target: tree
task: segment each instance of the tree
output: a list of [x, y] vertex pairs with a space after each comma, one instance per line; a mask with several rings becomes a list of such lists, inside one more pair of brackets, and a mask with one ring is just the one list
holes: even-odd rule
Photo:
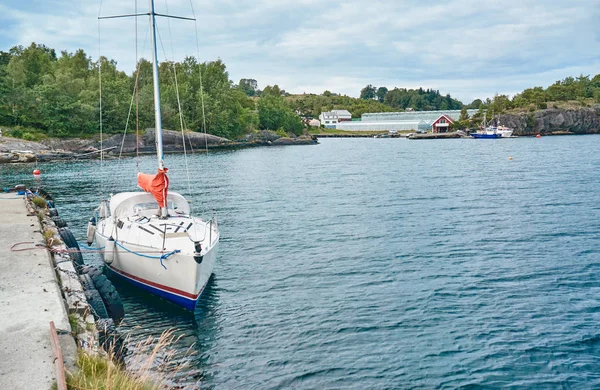
[[277, 94], [278, 86], [271, 87], [267, 86], [263, 92], [258, 102], [258, 109], [259, 125], [261, 129], [272, 130], [277, 130], [281, 129], [287, 132], [291, 132], [297, 135], [301, 135], [303, 130], [303, 126], [299, 116], [297, 115], [287, 106], [283, 97]]
[[377, 98], [378, 101], [383, 103], [386, 95], [387, 95], [388, 91], [389, 90], [385, 87], [379, 87], [376, 92]]
[[483, 104], [482, 100], [480, 99], [475, 99], [466, 107], [469, 109], [479, 109]]
[[368, 100], [375, 99], [377, 96], [377, 91], [375, 86], [374, 88], [374, 86], [370, 84], [361, 90], [360, 97], [361, 99]]
[[459, 121], [468, 121], [469, 119], [469, 117], [466, 106], [465, 108], [464, 106], [461, 110], [460, 114]]
[[255, 95], [258, 88], [257, 87], [258, 85], [256, 80], [254, 79], [247, 79], [243, 78], [239, 80], [238, 89], [245, 93], [248, 96], [253, 96]]
[[283, 92], [278, 85], [273, 85], [275, 86], [266, 86], [262, 92], [260, 96], [265, 95], [280, 96], [284, 94], [284, 90]]

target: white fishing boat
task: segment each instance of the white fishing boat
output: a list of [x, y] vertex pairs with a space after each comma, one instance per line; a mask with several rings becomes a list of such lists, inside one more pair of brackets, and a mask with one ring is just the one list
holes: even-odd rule
[[513, 131], [513, 129], [500, 125], [499, 124], [496, 128], [496, 132], [500, 134], [502, 137], [503, 138], [507, 138], [512, 137]]
[[132, 284], [148, 291], [189, 310], [194, 310], [198, 300], [210, 279], [216, 260], [219, 238], [219, 232], [216, 218], [206, 220], [190, 215], [190, 204], [181, 194], [169, 191], [169, 180], [163, 158], [163, 149], [156, 33], [156, 16], [167, 16], [155, 14], [154, 1], [150, 0], [149, 14], [151, 29], [152, 42], [156, 145], [158, 171], [155, 175], [138, 173], [138, 184], [145, 192], [126, 192], [118, 193], [101, 202], [88, 226], [88, 244], [94, 241], [101, 247], [104, 260], [109, 269]]
[[[490, 125], [486, 125], [485, 115], [483, 125], [477, 132], [471, 133], [471, 137], [474, 138], [492, 139], [499, 138], [507, 138], [512, 137], [513, 129], [503, 126], [499, 124], [499, 118], [498, 121], [498, 126]], [[493, 118], [490, 122], [494, 122]]]

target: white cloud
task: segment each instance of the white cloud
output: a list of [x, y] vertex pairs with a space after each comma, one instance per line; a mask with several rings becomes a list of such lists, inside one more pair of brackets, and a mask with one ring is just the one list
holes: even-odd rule
[[[201, 61], [221, 58], [228, 67], [232, 79], [255, 77], [261, 87], [276, 83], [290, 92], [321, 92], [327, 89], [356, 96], [364, 85], [435, 88], [466, 101], [499, 93], [511, 94], [535, 85], [547, 85], [566, 76], [598, 72], [600, 60], [600, 31], [596, 23], [600, 16], [600, 0], [551, 0], [542, 2], [535, 0], [478, 1], [474, 0], [424, 1], [350, 0], [342, 3], [331, 0], [228, 0], [224, 1], [192, 0], [196, 11]], [[0, 42], [5, 50], [16, 44], [28, 45], [32, 40], [62, 50], [73, 51], [80, 47], [97, 58], [97, 25], [98, 5], [87, 2], [46, 1], [41, 8], [37, 2], [9, 0], [8, 4], [0, 6]], [[135, 64], [134, 20], [119, 19], [101, 22], [102, 54], [117, 60], [122, 69], [130, 72]], [[194, 23], [173, 20], [169, 22], [174, 42], [173, 49], [166, 48], [166, 56], [179, 60], [188, 55], [196, 55]], [[103, 15], [133, 12], [133, 2], [104, 0]], [[188, 0], [168, 0], [169, 13], [185, 16], [192, 15]], [[167, 21], [162, 18], [159, 22], [161, 41], [169, 48], [170, 36]], [[146, 29], [145, 18], [139, 18], [140, 52]], [[157, 1], [157, 12], [166, 13], [165, 1]], [[142, 55], [149, 57], [149, 40]]]

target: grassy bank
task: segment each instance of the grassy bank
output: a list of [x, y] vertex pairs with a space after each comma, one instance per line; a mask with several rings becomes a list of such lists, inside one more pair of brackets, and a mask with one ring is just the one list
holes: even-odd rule
[[77, 366], [79, 370], [74, 374], [68, 375], [67, 380], [67, 385], [69, 389], [84, 390], [90, 390], [94, 389], [103, 390], [157, 390], [162, 387], [152, 382], [150, 379], [143, 376], [134, 376], [129, 373], [112, 361], [109, 357], [89, 354], [80, 350], [77, 362]]

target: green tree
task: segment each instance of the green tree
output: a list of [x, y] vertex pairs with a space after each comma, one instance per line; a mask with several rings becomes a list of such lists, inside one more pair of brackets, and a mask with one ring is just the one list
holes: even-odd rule
[[386, 94], [387, 96], [388, 90], [386, 87], [379, 87], [377, 90], [376, 94], [377, 96], [377, 100], [383, 104]]
[[254, 79], [246, 79], [244, 78], [239, 80], [238, 88], [248, 96], [254, 96], [256, 93], [258, 85], [257, 81]]
[[360, 97], [362, 99], [367, 100], [376, 99], [377, 97], [377, 89], [373, 85], [369, 84], [361, 90]]
[[282, 129], [287, 132], [291, 132], [297, 135], [301, 135], [303, 130], [303, 126], [299, 116], [294, 113], [286, 104], [284, 98], [276, 93], [278, 86], [271, 87], [266, 87], [258, 102], [258, 109], [259, 125], [261, 129], [274, 130]]

